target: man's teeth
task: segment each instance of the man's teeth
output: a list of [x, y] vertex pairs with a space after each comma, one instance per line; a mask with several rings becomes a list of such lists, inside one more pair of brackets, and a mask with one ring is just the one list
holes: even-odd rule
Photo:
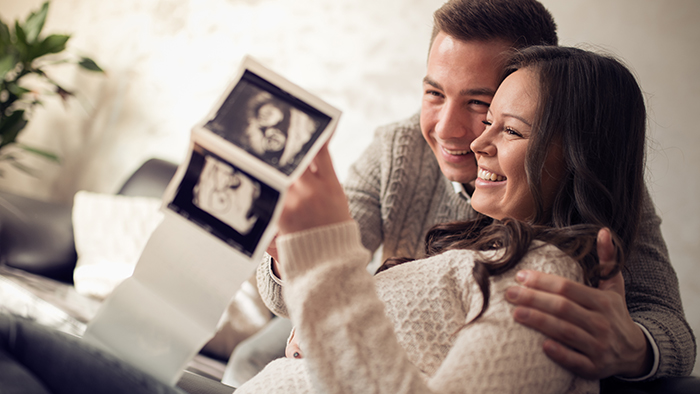
[[493, 173], [479, 168], [478, 173], [478, 177], [481, 179], [489, 181], [501, 181], [506, 180], [506, 177], [499, 175]]
[[450, 149], [443, 148], [448, 154], [453, 155], [465, 155], [471, 153], [471, 150], [448, 150]]

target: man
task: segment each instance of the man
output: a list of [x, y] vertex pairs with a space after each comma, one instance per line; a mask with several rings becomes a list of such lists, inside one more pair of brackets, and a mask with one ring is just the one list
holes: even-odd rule
[[[452, 0], [436, 11], [420, 115], [378, 130], [372, 143], [351, 169], [344, 186], [349, 201], [351, 214], [360, 226], [363, 244], [372, 252], [383, 246], [383, 257], [419, 257], [423, 254], [424, 235], [433, 224], [470, 218], [474, 213], [469, 204], [470, 185], [477, 176], [477, 167], [469, 145], [483, 131], [486, 112], [500, 81], [501, 61], [505, 50], [538, 44], [557, 45], [556, 27], [548, 11], [535, 0]], [[578, 285], [563, 278], [534, 272], [520, 272], [519, 277], [524, 287], [510, 288], [506, 297], [516, 305], [514, 319], [549, 336], [543, 347], [547, 355], [567, 369], [589, 378], [618, 377], [637, 380], [690, 374], [695, 360], [695, 339], [684, 317], [675, 273], [670, 264], [653, 205], [647, 197], [639, 236], [628, 262], [629, 269], [623, 281], [621, 274], [593, 289]], [[258, 269], [258, 285], [263, 298], [274, 314], [286, 315], [277, 265], [285, 263], [266, 261]], [[612, 259], [609, 252], [610, 240], [601, 240], [599, 250], [602, 265]]]

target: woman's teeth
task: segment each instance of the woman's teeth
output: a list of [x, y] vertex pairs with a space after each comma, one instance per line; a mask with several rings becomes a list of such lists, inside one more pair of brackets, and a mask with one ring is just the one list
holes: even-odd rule
[[481, 179], [489, 181], [503, 181], [507, 179], [505, 176], [498, 175], [488, 171], [479, 168], [478, 173], [478, 177]]

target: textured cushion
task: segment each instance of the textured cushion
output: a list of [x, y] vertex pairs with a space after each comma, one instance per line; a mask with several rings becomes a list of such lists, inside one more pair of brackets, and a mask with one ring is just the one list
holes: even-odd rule
[[75, 288], [79, 293], [103, 299], [122, 281], [131, 275], [142, 251], [150, 236], [162, 219], [162, 214], [159, 210], [161, 200], [157, 198], [121, 196], [80, 191], [75, 195], [72, 215], [75, 244], [78, 259], [74, 273]]

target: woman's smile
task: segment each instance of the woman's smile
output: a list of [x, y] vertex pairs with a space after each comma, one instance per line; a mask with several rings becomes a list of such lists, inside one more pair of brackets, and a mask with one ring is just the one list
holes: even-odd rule
[[477, 176], [479, 180], [481, 180], [486, 181], [490, 183], [497, 182], [501, 182], [506, 180], [507, 178], [504, 176], [495, 173], [485, 169], [479, 167]]

